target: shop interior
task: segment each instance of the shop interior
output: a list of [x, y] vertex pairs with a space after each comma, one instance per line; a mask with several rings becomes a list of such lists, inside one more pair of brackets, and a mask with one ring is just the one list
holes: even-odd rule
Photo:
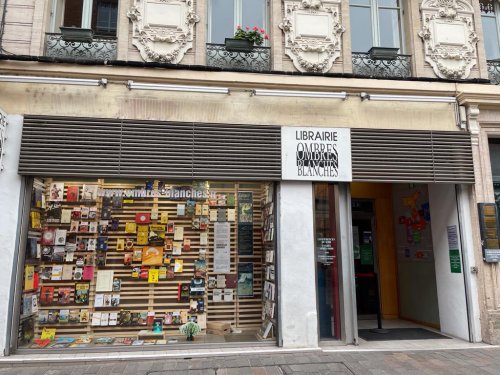
[[258, 343], [275, 344], [277, 328], [277, 288], [275, 232], [275, 191], [273, 183], [53, 178], [34, 178], [25, 241], [21, 243], [20, 261], [24, 266], [19, 282], [22, 292], [18, 297], [18, 349], [42, 350], [91, 349], [106, 346], [119, 347], [175, 345]]

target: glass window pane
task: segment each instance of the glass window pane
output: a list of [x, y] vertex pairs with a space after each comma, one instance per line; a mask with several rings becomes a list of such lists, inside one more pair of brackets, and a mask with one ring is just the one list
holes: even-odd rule
[[480, 10], [482, 15], [494, 15], [495, 13], [494, 0], [480, 0]]
[[351, 32], [352, 52], [367, 52], [373, 46], [372, 27], [371, 16], [371, 12], [370, 8], [366, 8], [356, 7], [351, 6], [350, 8]]
[[260, 28], [266, 28], [267, 26], [265, 18], [265, 14], [266, 0], [242, 0], [242, 26], [247, 26], [252, 27], [256, 26]]
[[63, 26], [68, 27], [81, 27], [82, 20], [83, 0], [66, 0], [65, 2], [63, 22]]
[[381, 7], [390, 7], [394, 8], [399, 7], [399, 1], [397, 0], [378, 0], [378, 6]]
[[225, 38], [234, 36], [235, 29], [234, 22], [234, 0], [211, 0], [211, 6], [210, 25], [211, 29], [210, 40], [211, 43], [224, 43]]
[[350, 5], [359, 5], [370, 6], [370, 0], [351, 0], [350, 3]]
[[499, 39], [496, 21], [496, 18], [490, 17], [482, 17], [482, 21], [484, 40], [484, 44], [486, 53], [486, 57], [488, 60], [500, 58], [499, 43]]
[[94, 0], [93, 4], [92, 13], [92, 22], [91, 26], [94, 31], [98, 34], [105, 35], [116, 35], [117, 20], [117, 16], [118, 0]]
[[315, 204], [315, 224], [316, 260], [318, 296], [318, 310], [320, 334], [320, 338], [340, 338], [340, 302], [338, 279], [338, 269], [335, 210], [335, 202], [334, 185], [323, 183], [314, 184]]
[[400, 47], [400, 38], [399, 15], [399, 10], [380, 9], [379, 13], [380, 45], [382, 47]]

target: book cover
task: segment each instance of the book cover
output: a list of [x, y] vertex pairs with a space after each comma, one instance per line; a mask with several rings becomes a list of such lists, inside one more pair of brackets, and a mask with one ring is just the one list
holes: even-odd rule
[[112, 294], [111, 297], [111, 303], [110, 303], [112, 307], [116, 307], [119, 306], [120, 302], [120, 295], [118, 294]]
[[46, 310], [41, 310], [38, 315], [38, 323], [42, 325], [48, 323], [48, 311]]
[[185, 216], [186, 214], [186, 205], [182, 203], [178, 203], [176, 212], [177, 216]]
[[60, 263], [64, 262], [66, 253], [65, 250], [66, 250], [64, 246], [55, 246], [53, 249], [52, 258], [52, 262]]
[[180, 255], [182, 254], [183, 242], [179, 241], [173, 241], [172, 255]]
[[101, 236], [97, 238], [96, 246], [96, 250], [103, 251], [107, 251], [108, 247], [108, 237]]
[[183, 271], [183, 260], [181, 259], [175, 259], [174, 266], [174, 272], [177, 273], [182, 273]]
[[170, 221], [167, 225], [167, 230], [166, 230], [168, 234], [173, 234], [175, 230], [175, 223], [171, 222]]
[[51, 309], [49, 310], [48, 311], [48, 315], [47, 324], [55, 324], [58, 322], [59, 310]]
[[172, 316], [172, 312], [166, 312], [164, 316], [164, 323], [165, 325], [169, 325], [173, 324], [172, 321], [173, 321]]
[[95, 206], [93, 206], [89, 208], [88, 218], [92, 220], [95, 220], [97, 217], [97, 207]]
[[118, 321], [118, 313], [116, 312], [112, 312], [110, 313], [109, 314], [109, 321], [108, 325], [111, 326], [116, 326]]
[[71, 219], [74, 220], [80, 220], [81, 216], [81, 207], [73, 207], [72, 211], [71, 212]]
[[110, 220], [112, 215], [112, 212], [111, 207], [104, 207], [103, 205], [101, 212], [101, 217], [99, 217], [103, 220]]
[[60, 203], [49, 203], [45, 211], [45, 219], [47, 223], [60, 223], [61, 219], [62, 212], [61, 205]]
[[58, 304], [61, 305], [66, 305], [70, 303], [71, 301], [71, 296], [72, 288], [70, 287], [60, 287], [58, 290]]
[[50, 184], [49, 193], [49, 201], [63, 201], [64, 199], [64, 183], [52, 183]]
[[135, 218], [135, 222], [138, 224], [149, 224], [151, 221], [151, 215], [152, 214], [143, 212], [144, 213], [136, 213]]
[[62, 272], [63, 266], [61, 265], [55, 265], [52, 267], [51, 280], [55, 281], [62, 280]]
[[222, 289], [213, 289], [213, 293], [212, 300], [214, 302], [222, 302]]
[[119, 251], [124, 251], [125, 249], [125, 239], [121, 238], [118, 238], [116, 241], [116, 250]]
[[89, 284], [87, 283], [76, 283], [75, 286], [75, 303], [78, 304], [88, 304], [89, 300]]
[[104, 311], [101, 315], [101, 319], [100, 324], [102, 326], [108, 326], [109, 320], [109, 313], [105, 313]]
[[204, 259], [198, 259], [194, 261], [194, 276], [199, 278], [203, 278], [206, 276], [207, 268], [206, 260]]
[[179, 283], [178, 290], [178, 301], [181, 302], [189, 302], [190, 294], [190, 284], [188, 283]]
[[186, 251], [190, 251], [191, 247], [191, 243], [190, 239], [184, 239], [183, 246], [183, 250]]
[[81, 280], [83, 275], [83, 268], [79, 267], [76, 267], [73, 274], [73, 279], [79, 281], [77, 280]]
[[234, 290], [232, 289], [224, 289], [224, 302], [231, 302], [235, 299], [233, 297], [234, 295]]
[[69, 311], [69, 315], [68, 322], [71, 324], [76, 324], [80, 322], [80, 310], [76, 309], [70, 309]]
[[71, 185], [67, 187], [66, 200], [68, 202], [75, 202], [79, 201], [79, 186], [73, 185]]
[[203, 278], [194, 278], [191, 280], [190, 287], [190, 292], [191, 296], [200, 296], [205, 294], [205, 279]]
[[98, 231], [98, 226], [97, 222], [89, 222], [89, 224], [88, 229], [89, 233], [97, 233]]
[[34, 341], [33, 339], [33, 343], [30, 347], [30, 348], [39, 349], [47, 347], [51, 342], [51, 340], [49, 339], [35, 339]]
[[101, 317], [102, 313], [100, 312], [93, 312], [92, 315], [91, 326], [100, 326], [101, 324]]
[[155, 312], [153, 311], [149, 311], [147, 312], [146, 325], [153, 325], [154, 320], [155, 316]]
[[72, 280], [73, 276], [73, 265], [69, 264], [65, 264], [64, 266], [63, 264], [62, 279], [63, 280]]
[[237, 274], [226, 274], [226, 278], [225, 287], [233, 289], [237, 287], [237, 280], [238, 282]]
[[34, 289], [34, 275], [35, 271], [34, 266], [30, 265], [26, 265], [25, 267], [24, 278], [24, 290], [30, 290]]
[[121, 209], [123, 204], [123, 200], [122, 196], [116, 195], [112, 197], [112, 208], [115, 209]]
[[75, 220], [72, 220], [70, 224], [70, 228], [69, 231], [70, 233], [74, 233], [79, 232], [79, 221]]
[[94, 274], [94, 266], [88, 265], [83, 267], [83, 274], [82, 279], [86, 281], [90, 281], [93, 280]]
[[87, 201], [95, 201], [97, 198], [98, 186], [96, 185], [90, 185], [84, 184], [82, 190], [82, 200]]
[[68, 323], [69, 321], [69, 309], [63, 309], [59, 310], [59, 323]]
[[163, 249], [162, 247], [150, 246], [144, 246], [142, 252], [142, 264], [144, 265], [148, 265], [152, 266], [154, 265], [158, 265], [158, 266], [163, 264]]
[[119, 292], [121, 289], [121, 279], [117, 278], [114, 278], [113, 280], [112, 291], [115, 292]]
[[109, 224], [109, 220], [100, 220], [98, 225], [97, 228], [97, 232], [100, 234], [105, 234], [108, 232]]
[[112, 270], [98, 270], [97, 273], [96, 286], [95, 288], [96, 292], [108, 292], [112, 291], [114, 275], [114, 271]]
[[164, 211], [165, 212], [161, 212], [160, 217], [160, 223], [163, 224], [167, 224], [168, 222], [168, 212]]
[[44, 327], [42, 330], [41, 336], [41, 340], [54, 340], [56, 333], [56, 329], [54, 328], [48, 328]]
[[104, 294], [100, 293], [96, 293], [98, 294], [95, 294], [94, 303], [94, 307], [96, 308], [105, 306], [104, 305]]
[[87, 221], [81, 221], [79, 225], [79, 232], [86, 233], [90, 232], [89, 231], [89, 222]]
[[99, 267], [105, 267], [106, 265], [106, 252], [100, 251], [96, 253], [96, 266]]
[[142, 250], [137, 250], [137, 249], [133, 251], [132, 256], [132, 261], [135, 262], [141, 262], [142, 258]]
[[123, 264], [127, 266], [131, 265], [132, 261], [132, 254], [130, 253], [125, 253], [124, 255]]
[[89, 313], [88, 309], [81, 309], [80, 312], [80, 323], [88, 323], [89, 321]]
[[41, 241], [41, 245], [44, 246], [53, 246], [55, 243], [55, 229], [51, 228], [45, 228], [42, 233]]

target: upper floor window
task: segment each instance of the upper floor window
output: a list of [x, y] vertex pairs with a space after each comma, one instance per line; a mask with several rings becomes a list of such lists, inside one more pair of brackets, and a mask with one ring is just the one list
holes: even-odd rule
[[498, 2], [493, 0], [480, 0], [480, 5], [484, 42], [486, 56], [487, 60], [497, 59], [500, 58], [500, 44], [499, 35], [500, 31], [499, 24], [500, 6]]
[[266, 29], [267, 23], [267, 0], [209, 0], [209, 12], [208, 35], [208, 42], [220, 44], [224, 43], [225, 39], [233, 37], [238, 25], [253, 27], [255, 26]]
[[401, 48], [402, 44], [401, 22], [402, 14], [401, 6], [399, 0], [350, 0], [350, 16], [351, 32], [352, 52], [368, 52], [371, 47], [382, 47]]
[[60, 26], [70, 27], [89, 28], [93, 30], [95, 34], [100, 35], [115, 36], [117, 28], [118, 0], [54, 0], [55, 9], [52, 15], [53, 19], [52, 32], [58, 32]]

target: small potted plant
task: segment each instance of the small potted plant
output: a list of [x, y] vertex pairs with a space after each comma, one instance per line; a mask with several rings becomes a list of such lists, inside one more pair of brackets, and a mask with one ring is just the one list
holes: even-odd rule
[[263, 28], [255, 26], [251, 29], [247, 25], [244, 29], [238, 24], [235, 34], [233, 38], [226, 38], [225, 41], [226, 50], [232, 52], [248, 52], [252, 51], [254, 45], [261, 46], [265, 40], [269, 39], [268, 35]]
[[201, 332], [201, 328], [200, 327], [197, 323], [190, 321], [183, 325], [179, 328], [180, 332], [186, 336], [187, 341], [192, 341], [194, 340], [194, 336], [200, 333]]

